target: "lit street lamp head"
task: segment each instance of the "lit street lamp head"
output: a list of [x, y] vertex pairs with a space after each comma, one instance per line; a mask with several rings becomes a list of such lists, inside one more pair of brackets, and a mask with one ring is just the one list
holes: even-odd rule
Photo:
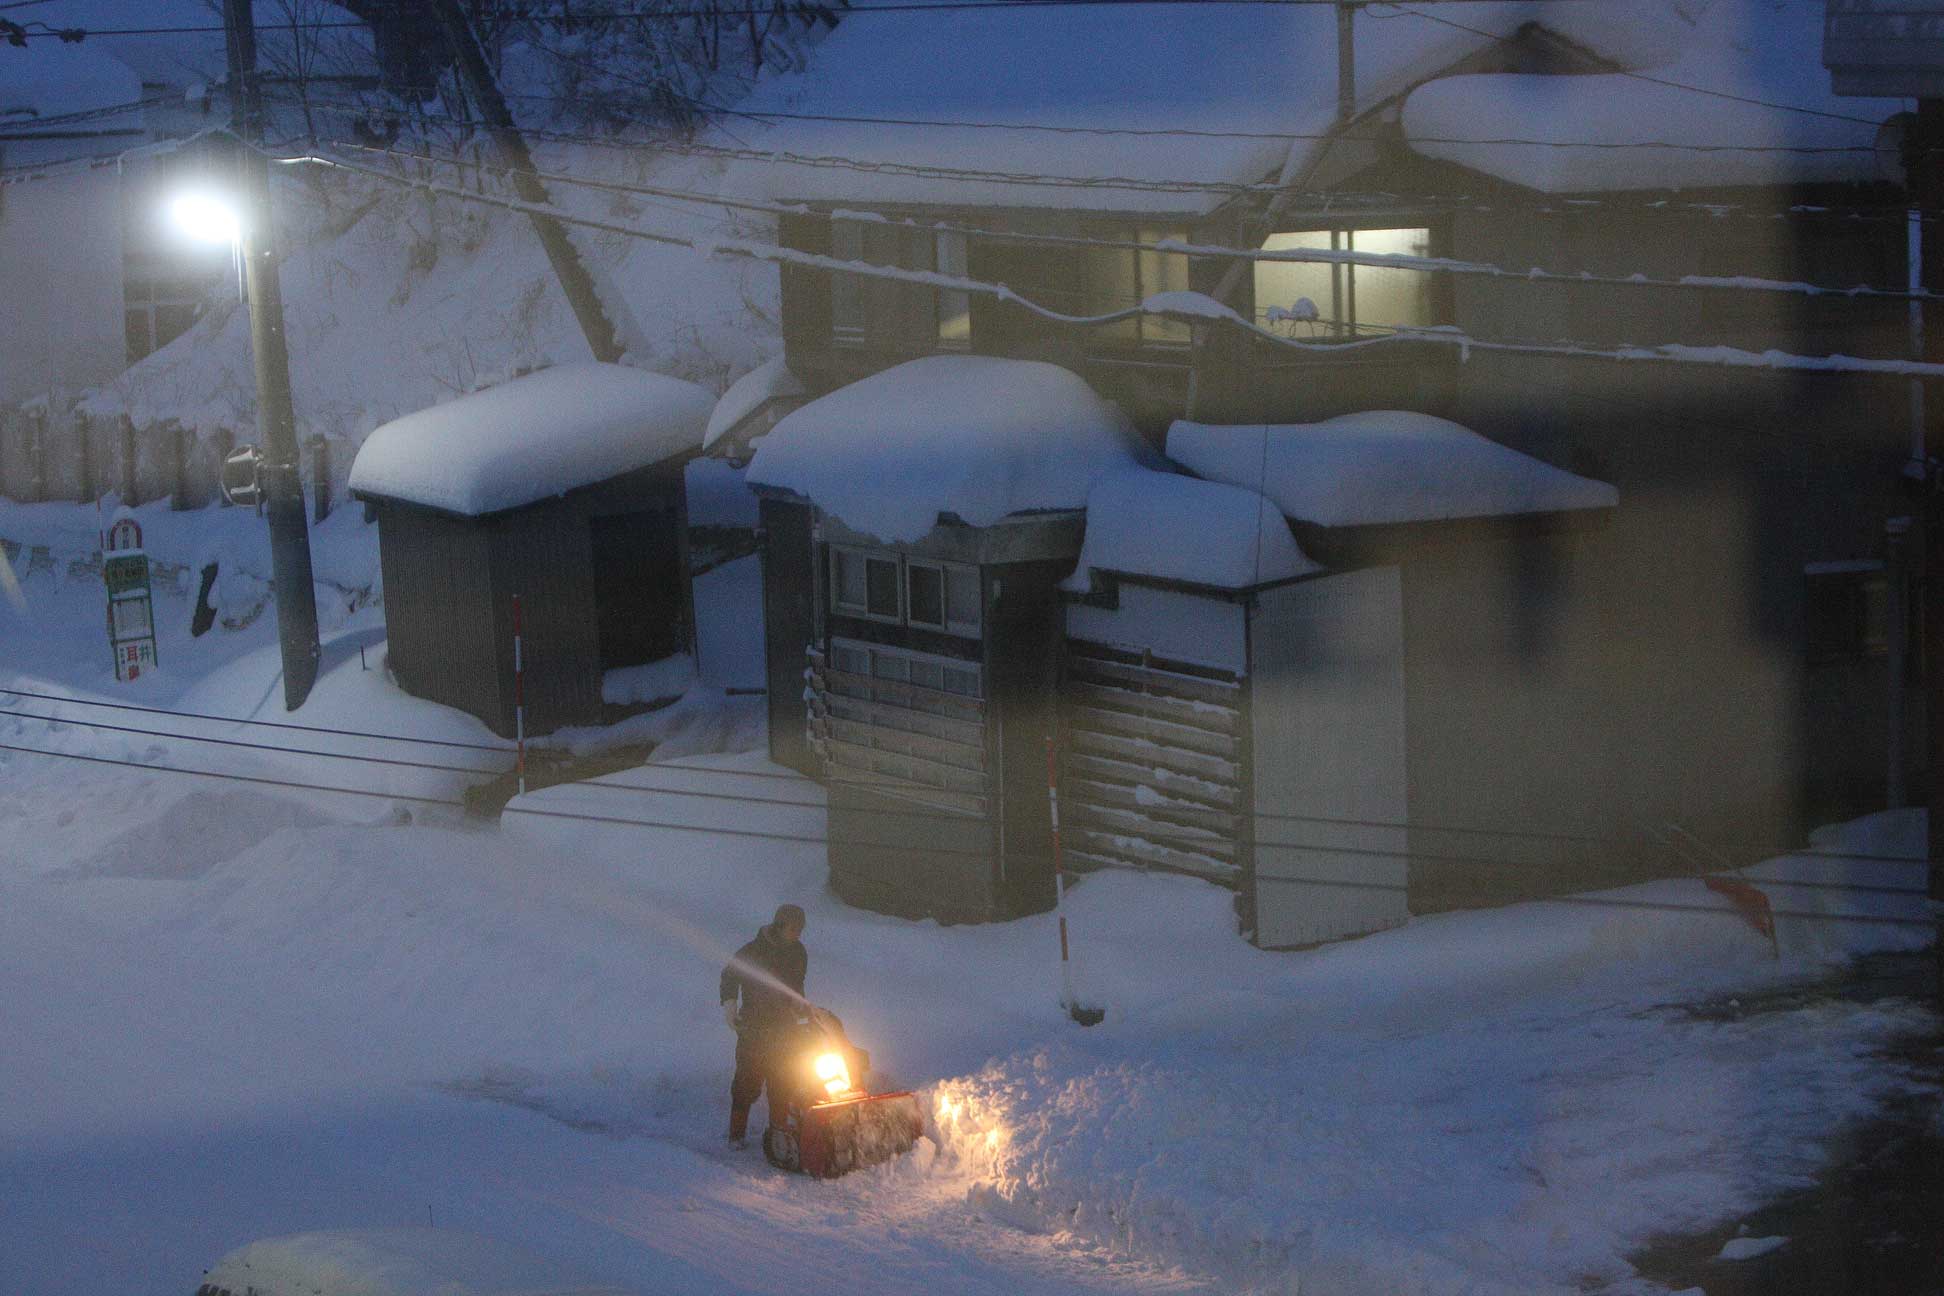
[[196, 241], [213, 244], [233, 244], [240, 239], [240, 221], [235, 208], [217, 198], [205, 193], [190, 192], [176, 196], [167, 204], [169, 217], [181, 233]]

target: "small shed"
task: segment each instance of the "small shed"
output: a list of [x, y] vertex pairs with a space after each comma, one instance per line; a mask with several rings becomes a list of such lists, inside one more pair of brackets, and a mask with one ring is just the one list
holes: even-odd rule
[[1420, 888], [1411, 835], [1413, 777], [1438, 779], [1437, 753], [1466, 749], [1435, 695], [1412, 685], [1415, 661], [1440, 650], [1439, 629], [1410, 616], [1416, 553], [1472, 549], [1490, 537], [1520, 537], [1613, 507], [1614, 489], [1524, 456], [1444, 419], [1379, 410], [1308, 425], [1218, 426], [1176, 422], [1168, 435], [1169, 457], [1213, 480], [1137, 471], [1103, 479], [1088, 501], [1085, 547], [1068, 589], [1063, 695], [1063, 795], [1075, 863], [1182, 871], [1237, 887], [1246, 925], [1263, 948], [1291, 948], [1380, 930], [1408, 920]]
[[773, 758], [827, 780], [830, 885], [838, 895], [862, 908], [950, 922], [990, 920], [1046, 908], [1054, 898], [1043, 744], [1053, 722], [1063, 617], [1058, 586], [1079, 553], [1087, 492], [1098, 478], [1134, 463], [1140, 447], [1124, 415], [1070, 371], [1045, 363], [970, 356], [917, 359], [839, 389], [782, 418], [757, 446], [747, 478], [761, 496], [765, 539], [765, 606]]
[[699, 451], [714, 397], [693, 383], [611, 364], [583, 363], [545, 369], [390, 422], [369, 435], [351, 470], [349, 489], [375, 511], [379, 534], [391, 671], [407, 691], [474, 714], [503, 737], [515, 731], [513, 612], [516, 595], [522, 606], [525, 725], [530, 734], [601, 719], [604, 675], [693, 650], [693, 617], [687, 570], [683, 467]]

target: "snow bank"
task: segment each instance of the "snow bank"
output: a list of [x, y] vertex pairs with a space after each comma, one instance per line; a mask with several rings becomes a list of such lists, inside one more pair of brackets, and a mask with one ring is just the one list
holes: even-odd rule
[[1089, 587], [1091, 571], [1129, 573], [1236, 590], [1322, 570], [1299, 549], [1280, 510], [1255, 491], [1134, 466], [1102, 478], [1089, 493], [1085, 534], [1078, 566], [1062, 587], [1082, 591]]
[[651, 663], [608, 670], [603, 674], [602, 701], [612, 705], [625, 705], [652, 702], [677, 697], [695, 683], [697, 676], [695, 659], [686, 653], [678, 653]]
[[401, 500], [470, 516], [494, 513], [584, 487], [697, 448], [714, 398], [694, 383], [611, 364], [585, 363], [555, 366], [393, 421], [371, 433], [357, 457], [350, 475], [350, 490], [362, 496]]
[[[1581, 193], [1620, 190], [1883, 180], [1874, 147], [1877, 125], [1904, 107], [1901, 101], [1837, 97], [1829, 90], [1829, 75], [1817, 59], [1825, 7], [1822, 0], [1716, 0], [1687, 34], [1683, 56], [1646, 79], [1619, 75], [1475, 75], [1431, 82], [1412, 92], [1402, 111], [1405, 134], [1417, 152], [1544, 192]], [[1614, 147], [1649, 142], [1675, 147]]]
[[715, 405], [704, 433], [703, 448], [708, 449], [763, 405], [772, 400], [801, 397], [807, 394], [805, 386], [788, 367], [780, 354], [735, 381]]
[[433, 1228], [394, 1228], [357, 1231], [316, 1232], [259, 1240], [226, 1255], [205, 1277], [208, 1284], [236, 1291], [323, 1291], [345, 1296], [533, 1296], [541, 1292], [578, 1296], [626, 1296], [619, 1288], [598, 1286], [565, 1266], [493, 1238]]
[[917, 359], [855, 382], [789, 414], [764, 438], [747, 471], [750, 484], [798, 492], [852, 528], [895, 543], [918, 540], [948, 513], [973, 526], [986, 526], [1019, 512], [1083, 508], [1094, 481], [1137, 460], [1138, 444], [1126, 416], [1069, 370], [1042, 362], [967, 356], [936, 356]]
[[[1683, 879], [1561, 902], [1416, 919], [1407, 928], [1221, 974], [1186, 977], [1174, 1003], [1142, 1005], [1149, 981], [1175, 972], [1096, 963], [1085, 990], [1111, 1006], [1106, 1026], [1022, 1049], [932, 1090], [942, 1161], [972, 1174], [970, 1197], [988, 1217], [1031, 1231], [1048, 1230], [1221, 1277], [1227, 1290], [1422, 1293], [1564, 1293], [1633, 1279], [1627, 1256], [1659, 1235], [1713, 1226], [1811, 1179], [1826, 1164], [1823, 1136], [1914, 1084], [1871, 1053], [1929, 1020], [1921, 1004], [1795, 997], [1719, 1020], [1688, 1019], [1682, 1006], [1767, 984], [1796, 984], [1858, 951], [1924, 946], [1924, 927], [1797, 921], [1779, 931], [1781, 959], [1700, 881]], [[1076, 945], [1167, 952], [1173, 936], [1137, 946], [1130, 922], [1135, 877], [1094, 875], [1077, 898], [1106, 905], [1073, 917]], [[1764, 868], [1811, 869], [1820, 883], [1864, 882], [1921, 888], [1923, 865], [1792, 856]], [[1834, 912], [1856, 907], [1855, 893], [1827, 892]], [[1922, 898], [1903, 895], [1898, 913], [1921, 918]], [[1695, 1048], [1669, 1046], [1691, 1028]], [[1776, 907], [1799, 907], [1778, 889]], [[1858, 1030], [1870, 1044], [1839, 1042]]]
[[[304, 168], [280, 168], [276, 177], [278, 211], [304, 213], [310, 238], [292, 236], [282, 274], [294, 401], [300, 435], [322, 434], [338, 442], [337, 470], [349, 468], [358, 444], [376, 426], [516, 374], [590, 359], [585, 340], [526, 217]], [[715, 392], [774, 352], [777, 277], [773, 267], [632, 239], [571, 232], [611, 308], [627, 301], [654, 304], [638, 321], [621, 318], [628, 365], [697, 382]], [[233, 300], [219, 302], [184, 336], [132, 366], [88, 397], [86, 412], [109, 419], [126, 412], [140, 428], [170, 419], [202, 434], [255, 427], [255, 393], [247, 315]], [[635, 150], [534, 142], [537, 167], [597, 179], [708, 191], [717, 183], [715, 162]], [[655, 209], [653, 226], [696, 239], [774, 235], [766, 220], [749, 227], [716, 211]], [[610, 194], [563, 186], [553, 194], [557, 206], [592, 218], [634, 222], [640, 211]]]
[[1619, 496], [1611, 485], [1576, 476], [1504, 447], [1449, 420], [1412, 412], [1370, 410], [1310, 424], [1268, 425], [1207, 425], [1178, 420], [1169, 428], [1168, 456], [1202, 476], [1263, 492], [1292, 519], [1327, 526], [1387, 524], [1613, 507]]

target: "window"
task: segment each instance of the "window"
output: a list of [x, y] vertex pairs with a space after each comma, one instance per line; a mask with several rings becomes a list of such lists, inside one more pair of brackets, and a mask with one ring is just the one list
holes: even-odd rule
[[895, 554], [832, 546], [830, 553], [832, 611], [972, 637], [980, 635], [982, 621], [979, 567], [930, 561]]
[[[1084, 284], [1080, 314], [1105, 314], [1135, 306], [1155, 294], [1189, 290], [1188, 258], [1184, 254], [1111, 247], [1085, 247], [1084, 252]], [[1125, 343], [1168, 345], [1187, 344], [1191, 331], [1185, 322], [1144, 315], [1117, 322], [1100, 330], [1102, 336]], [[1103, 236], [1151, 244], [1168, 239], [1186, 240], [1184, 231], [1144, 227], [1132, 231], [1106, 232]]]
[[[968, 349], [970, 344], [970, 305], [966, 292], [846, 274], [833, 274], [831, 281], [832, 337], [837, 344], [878, 346], [911, 351]], [[965, 235], [873, 220], [836, 219], [831, 223], [831, 254], [835, 259], [965, 276], [969, 268]]]
[[862, 551], [832, 546], [830, 551], [832, 606], [835, 611], [876, 619], [897, 622], [902, 620], [902, 611], [899, 601], [899, 563], [895, 555], [873, 555]]
[[158, 279], [129, 277], [124, 284], [125, 320], [127, 355], [131, 363], [167, 345], [188, 330], [201, 315], [204, 286], [194, 279]]
[[945, 585], [943, 569], [935, 565], [907, 561], [908, 619], [910, 624], [943, 630], [945, 622]]
[[1883, 563], [1875, 561], [1813, 563], [1805, 569], [1806, 592], [1805, 623], [1808, 658], [1813, 662], [1832, 662], [1881, 655], [1887, 651], [1889, 624], [1889, 587]]
[[[1341, 337], [1399, 327], [1427, 327], [1437, 323], [1432, 276], [1426, 271], [1336, 263], [1257, 261], [1254, 272], [1255, 302], [1258, 320], [1281, 334], [1299, 337]], [[1430, 255], [1430, 232], [1427, 228], [1347, 229], [1342, 228], [1276, 233], [1262, 244], [1265, 251], [1309, 250], [1414, 256]]]

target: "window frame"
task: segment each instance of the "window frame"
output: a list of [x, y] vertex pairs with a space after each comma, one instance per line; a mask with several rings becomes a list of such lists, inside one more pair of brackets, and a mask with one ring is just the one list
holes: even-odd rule
[[[1186, 253], [1163, 252], [1133, 247], [1094, 246], [1082, 248], [1079, 312], [1095, 314], [1132, 307], [1160, 292], [1189, 290], [1193, 285], [1190, 259]], [[1192, 344], [1192, 328], [1184, 322], [1143, 313], [1093, 331], [1110, 348], [1131, 348], [1169, 351], [1184, 349]], [[1150, 226], [1120, 227], [1098, 231], [1096, 237], [1109, 242], [1151, 244], [1166, 240], [1192, 242], [1191, 231]], [[1103, 288], [1099, 267], [1111, 259], [1133, 284], [1133, 301], [1125, 300], [1110, 288]], [[1178, 286], [1168, 286], [1170, 277], [1180, 278]], [[1169, 276], [1168, 267], [1178, 268], [1178, 276]]]
[[[860, 618], [886, 624], [905, 625], [905, 594], [903, 570], [899, 555], [855, 546], [831, 544], [827, 561], [830, 584], [830, 610], [835, 614]], [[889, 563], [897, 569], [894, 583], [897, 605], [896, 613], [889, 615], [872, 611], [869, 606], [870, 594], [869, 566], [872, 562]], [[864, 604], [846, 604], [840, 564], [852, 558], [864, 564]]]
[[[1280, 264], [1313, 267], [1329, 270], [1330, 295], [1329, 310], [1318, 300], [1312, 340], [1353, 341], [1371, 334], [1362, 333], [1357, 308], [1356, 270], [1382, 267], [1359, 267], [1351, 263], [1257, 262], [1257, 275], [1251, 277], [1256, 322], [1270, 328], [1285, 321], [1270, 321], [1265, 314], [1270, 308], [1286, 308], [1294, 303], [1266, 302], [1259, 283], [1260, 267]], [[1370, 251], [1352, 246], [1358, 234], [1403, 233], [1424, 231], [1424, 257], [1442, 256], [1443, 229], [1433, 218], [1402, 215], [1392, 218], [1335, 223], [1293, 221], [1263, 237], [1261, 250], [1268, 250], [1269, 241], [1284, 236], [1327, 235], [1331, 252]], [[1435, 327], [1453, 322], [1450, 301], [1433, 271], [1416, 271], [1424, 276], [1428, 318], [1422, 323], [1403, 327]], [[1420, 220], [1418, 224], [1390, 223], [1394, 221]]]
[[[826, 564], [829, 587], [828, 609], [829, 613], [978, 641], [983, 637], [983, 582], [978, 565], [909, 555], [901, 551], [874, 549], [830, 542]], [[897, 569], [896, 586], [898, 608], [895, 616], [870, 611], [868, 603], [870, 593], [868, 571], [865, 580], [865, 604], [846, 603], [841, 565], [851, 560], [895, 564]], [[935, 622], [916, 620], [912, 613], [910, 574], [915, 567], [938, 572], [941, 621]], [[970, 618], [957, 613], [952, 593], [953, 576], [970, 573], [975, 591]]]

